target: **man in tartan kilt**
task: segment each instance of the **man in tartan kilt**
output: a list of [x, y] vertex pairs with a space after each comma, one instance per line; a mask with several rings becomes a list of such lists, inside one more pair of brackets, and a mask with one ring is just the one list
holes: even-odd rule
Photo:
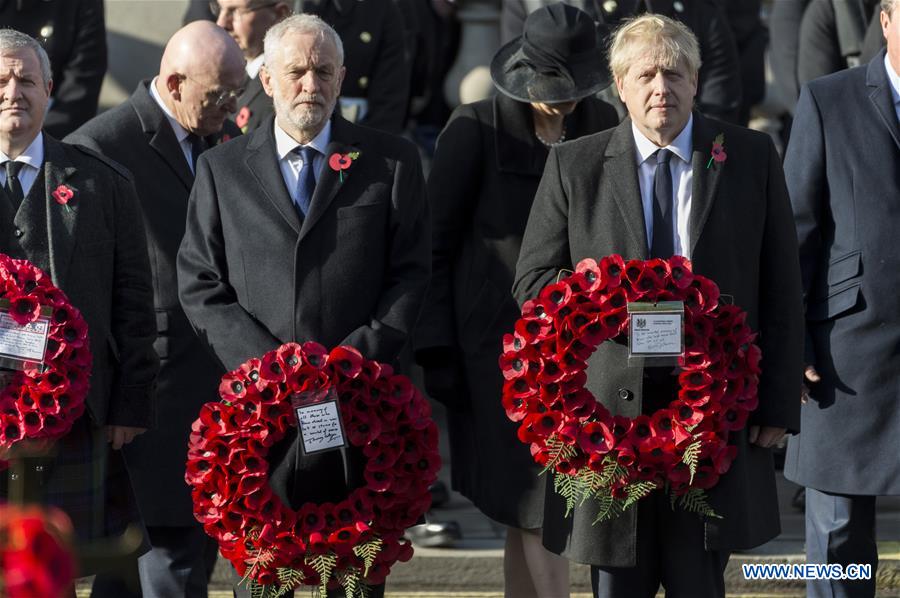
[[[131, 486], [119, 449], [152, 425], [151, 395], [159, 364], [153, 349], [156, 330], [149, 260], [141, 215], [131, 174], [119, 165], [91, 151], [58, 141], [41, 130], [52, 87], [48, 55], [33, 38], [8, 28], [0, 33], [0, 251], [14, 258], [26, 259], [49, 275], [54, 285], [62, 289], [87, 322], [93, 361], [86, 411], [68, 434], [55, 444], [50, 455], [29, 462], [41, 464], [25, 470], [26, 477], [40, 480], [39, 500], [63, 509], [73, 521], [78, 543], [121, 534], [130, 523], [141, 524]], [[74, 191], [74, 200], [63, 205], [52, 198], [53, 191], [61, 184]], [[7, 494], [7, 478], [0, 475], [0, 499]], [[103, 593], [118, 596], [115, 588]], [[81, 575], [95, 573], [81, 568]]]

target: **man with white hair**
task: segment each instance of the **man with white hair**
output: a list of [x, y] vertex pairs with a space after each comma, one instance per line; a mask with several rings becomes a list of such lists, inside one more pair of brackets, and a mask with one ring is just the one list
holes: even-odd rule
[[869, 580], [809, 580], [807, 588], [809, 597], [874, 597], [878, 556], [875, 533], [877, 495], [900, 495], [900, 400], [900, 325], [896, 292], [900, 282], [900, 256], [896, 249], [896, 228], [900, 220], [900, 184], [900, 0], [882, 0], [879, 20], [888, 46], [866, 65], [814, 80], [802, 88], [784, 164], [798, 232], [805, 304], [806, 335], [805, 390], [801, 409], [802, 433], [789, 439], [785, 468], [786, 477], [806, 487], [806, 549], [808, 562], [838, 564], [864, 563], [873, 566]]
[[[694, 272], [714, 280], [723, 295], [745, 311], [763, 355], [758, 394], [759, 404], [743, 429], [730, 433], [728, 441], [736, 455], [729, 469], [707, 493], [710, 505], [721, 518], [703, 517], [670, 505], [668, 494], [658, 489], [616, 519], [594, 525], [598, 505], [576, 506], [572, 520], [565, 519], [565, 502], [549, 489], [545, 509], [544, 544], [551, 550], [592, 566], [592, 582], [596, 598], [652, 598], [662, 584], [669, 598], [722, 598], [725, 594], [723, 573], [731, 551], [753, 547], [775, 537], [781, 530], [770, 447], [788, 430], [798, 429], [799, 407], [792, 394], [799, 391], [802, 338], [799, 268], [795, 233], [779, 157], [771, 140], [765, 135], [708, 118], [693, 110], [700, 62], [697, 38], [682, 24], [661, 15], [645, 15], [623, 25], [616, 33], [609, 55], [616, 88], [630, 115], [618, 127], [554, 147], [549, 156], [524, 235], [513, 292], [521, 304], [583, 259], [619, 254], [628, 259], [668, 258], [679, 254], [692, 260]], [[676, 369], [629, 365], [627, 344], [602, 343], [589, 361], [587, 389], [613, 414], [632, 418], [668, 407], [678, 395]]]
[[194, 518], [190, 489], [184, 481], [185, 453], [191, 426], [205, 402], [218, 400], [216, 390], [223, 371], [205, 350], [184, 315], [178, 299], [175, 259], [183, 234], [189, 194], [192, 187], [196, 160], [203, 150], [241, 133], [229, 120], [246, 79], [243, 55], [234, 40], [216, 25], [207, 21], [192, 23], [175, 33], [167, 43], [156, 78], [140, 82], [129, 100], [91, 120], [66, 138], [67, 142], [83, 145], [111, 158], [128, 168], [135, 177], [150, 250], [158, 339], [154, 347], [162, 363], [156, 391], [158, 425], [126, 448], [127, 465], [153, 549], [138, 560], [143, 598], [172, 597], [205, 598], [218, 547]]
[[[287, 342], [317, 341], [329, 348], [344, 344], [353, 346], [369, 359], [396, 364], [416, 320], [430, 274], [430, 238], [423, 177], [417, 149], [402, 138], [349, 123], [334, 112], [344, 75], [342, 42], [334, 30], [315, 15], [292, 15], [271, 28], [265, 37], [265, 62], [260, 74], [266, 93], [273, 98], [276, 115], [252, 133], [212, 149], [200, 157], [188, 208], [186, 231], [178, 256], [179, 293], [183, 309], [202, 340], [228, 371]], [[338, 501], [349, 493], [341, 454], [302, 455], [294, 432], [270, 451], [272, 488], [281, 499], [295, 509], [306, 502]]]

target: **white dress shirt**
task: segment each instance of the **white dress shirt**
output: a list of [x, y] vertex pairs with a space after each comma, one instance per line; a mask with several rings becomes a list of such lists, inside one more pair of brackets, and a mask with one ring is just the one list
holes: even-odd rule
[[[44, 160], [44, 155], [43, 136], [41, 131], [23, 153], [18, 156], [14, 161], [22, 163], [26, 165], [19, 170], [18, 178], [23, 191], [23, 196], [27, 196], [38, 175]], [[11, 159], [1, 151], [0, 154], [0, 186], [6, 187], [6, 170], [5, 163]]]
[[246, 63], [245, 68], [249, 78], [252, 79], [256, 78], [258, 75], [261, 67], [264, 63], [265, 54], [260, 54], [260, 55]]
[[192, 157], [192, 152], [191, 143], [187, 136], [191, 133], [181, 126], [164, 102], [156, 87], [158, 77], [154, 77], [149, 86], [151, 96], [163, 111], [172, 129], [181, 148], [190, 170], [194, 172]]
[[657, 166], [655, 152], [660, 149], [668, 149], [673, 153], [669, 163], [671, 172], [674, 195], [673, 200], [673, 211], [674, 241], [676, 254], [690, 258], [689, 220], [692, 200], [692, 164], [691, 166], [693, 116], [691, 115], [685, 127], [669, 146], [660, 148], [644, 136], [632, 122], [632, 129], [636, 147], [636, 158], [638, 166], [638, 174], [646, 231], [648, 247], [652, 246], [653, 226], [654, 178]]
[[900, 78], [890, 62], [888, 53], [886, 53], [884, 59], [885, 67], [890, 84], [892, 97], [895, 110], [899, 121], [900, 119]]
[[[303, 161], [298, 153], [292, 151], [302, 146], [282, 129], [275, 120], [274, 131], [278, 161], [285, 184], [292, 200], [296, 203], [297, 197], [299, 176], [303, 165]], [[307, 145], [317, 150], [313, 162], [314, 180], [318, 183], [322, 169], [327, 159], [325, 152], [331, 137], [331, 121], [329, 120], [317, 136]]]

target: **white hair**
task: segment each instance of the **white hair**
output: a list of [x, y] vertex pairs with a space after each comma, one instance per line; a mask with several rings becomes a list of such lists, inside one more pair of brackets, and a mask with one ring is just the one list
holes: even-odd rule
[[272, 26], [267, 32], [264, 39], [265, 64], [271, 65], [280, 46], [280, 42], [286, 33], [290, 32], [304, 34], [311, 34], [332, 39], [337, 51], [338, 66], [343, 66], [344, 58], [344, 50], [342, 42], [336, 31], [318, 16], [310, 14], [294, 14]]

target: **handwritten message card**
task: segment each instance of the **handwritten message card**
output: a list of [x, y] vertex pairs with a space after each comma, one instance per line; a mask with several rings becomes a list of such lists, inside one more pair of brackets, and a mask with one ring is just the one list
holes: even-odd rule
[[336, 400], [329, 400], [300, 406], [295, 408], [301, 436], [301, 444], [304, 454], [311, 454], [346, 447], [346, 442], [338, 404]]
[[42, 318], [23, 326], [19, 324], [6, 312], [1, 312], [0, 317], [0, 354], [16, 360], [36, 362], [43, 362], [49, 328], [49, 320]]
[[677, 355], [682, 352], [682, 314], [668, 314], [638, 313], [632, 315], [631, 336], [631, 348], [633, 354], [660, 355], [660, 354]]

